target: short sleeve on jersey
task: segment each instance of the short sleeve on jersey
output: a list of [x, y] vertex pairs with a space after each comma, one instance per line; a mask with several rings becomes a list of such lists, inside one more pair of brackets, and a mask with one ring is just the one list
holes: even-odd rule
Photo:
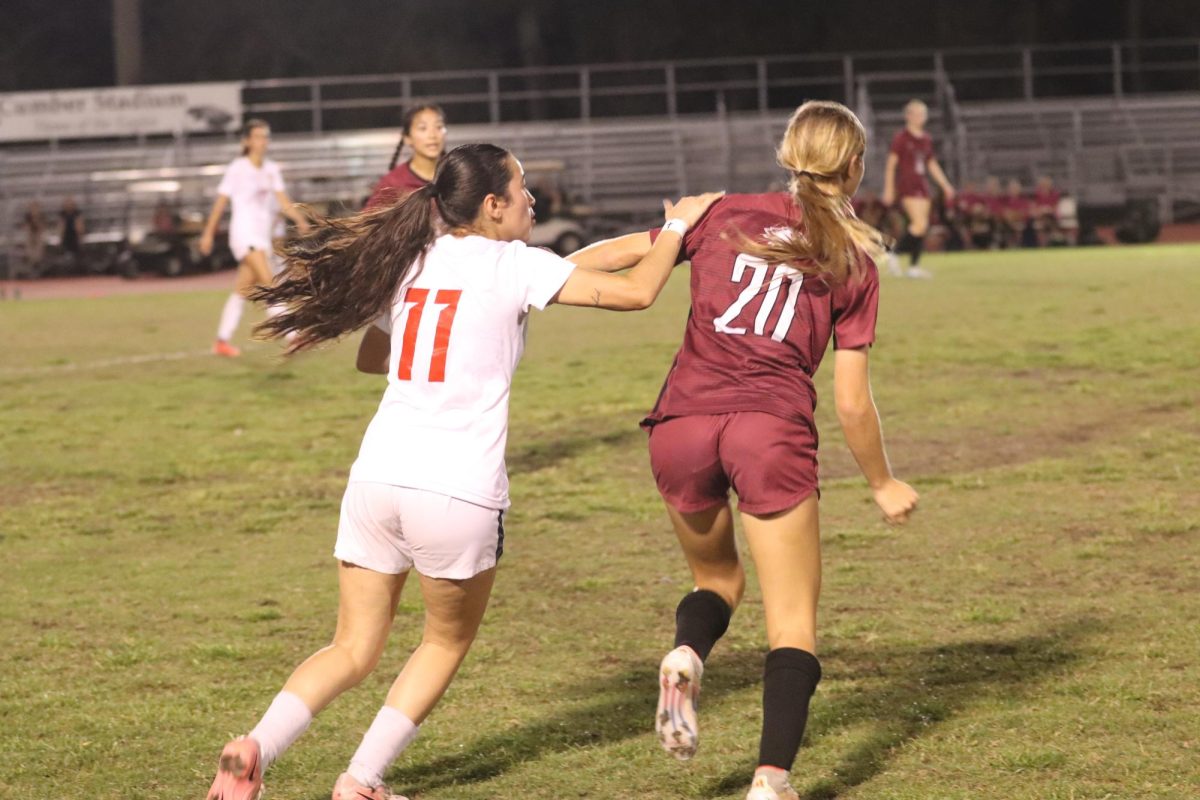
[[374, 326], [390, 336], [392, 329], [391, 311], [389, 310], [374, 321]]
[[521, 309], [524, 313], [531, 307], [543, 310], [560, 290], [575, 267], [575, 265], [551, 252], [535, 247], [521, 246], [516, 253], [516, 273], [518, 295], [521, 299]]
[[891, 142], [889, 152], [893, 154], [900, 155], [902, 154], [902, 147], [904, 139], [904, 130], [895, 133]]
[[868, 259], [867, 267], [859, 276], [852, 278], [846, 285], [835, 290], [835, 298], [833, 327], [834, 349], [852, 349], [874, 344], [879, 298], [879, 283], [877, 267]]
[[235, 160], [227, 168], [217, 189], [218, 194], [223, 196], [230, 197], [235, 193], [239, 184], [241, 168], [241, 161]]

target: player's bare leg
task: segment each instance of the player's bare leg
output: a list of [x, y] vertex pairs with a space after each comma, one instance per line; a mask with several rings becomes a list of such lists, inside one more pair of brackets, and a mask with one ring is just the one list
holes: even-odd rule
[[407, 574], [391, 575], [341, 562], [339, 566], [339, 605], [337, 625], [332, 643], [313, 654], [294, 671], [284, 687], [285, 691], [300, 697], [315, 715], [340, 694], [357, 685], [374, 670], [384, 650]]
[[761, 585], [770, 651], [764, 669], [763, 729], [758, 768], [747, 800], [794, 800], [797, 796], [787, 780], [807, 722], [809, 700], [820, 678], [820, 667], [815, 654], [817, 610], [821, 579], [818, 502], [815, 494], [787, 512], [766, 516], [742, 515], [745, 532]]
[[420, 584], [426, 607], [425, 627], [421, 643], [413, 652], [388, 693], [386, 704], [401, 711], [417, 724], [422, 722], [445, 692], [467, 653], [477, 633], [488, 604], [496, 573], [495, 566], [466, 580], [450, 580], [420, 576]]
[[421, 643], [411, 655], [389, 691], [386, 703], [380, 710], [353, 757], [347, 771], [337, 778], [332, 800], [404, 800], [383, 785], [383, 775], [389, 765], [416, 737], [419, 724], [427, 717], [446, 690], [474, 641], [488, 604], [496, 572], [494, 567], [468, 579], [454, 580], [419, 576], [426, 607], [425, 627]]
[[228, 743], [222, 752], [217, 775], [209, 792], [208, 800], [255, 800], [261, 792], [263, 772], [304, 732], [314, 715], [340, 694], [363, 680], [376, 666], [385, 646], [406, 574], [388, 575], [342, 562], [339, 566], [339, 606], [337, 626], [332, 644], [312, 655], [295, 670], [251, 734]]
[[257, 287], [263, 285], [269, 285], [273, 279], [268, 253], [259, 249], [255, 249], [248, 252], [239, 265], [237, 276], [237, 290], [243, 297], [247, 297]]
[[662, 659], [659, 674], [659, 700], [657, 705], [655, 727], [661, 746], [678, 759], [685, 760], [695, 755], [699, 740], [697, 708], [704, 662], [716, 641], [724, 632], [733, 609], [738, 605], [744, 592], [745, 578], [735, 542], [732, 513], [727, 502], [709, 509], [693, 513], [682, 513], [668, 506], [668, 513], [692, 574], [695, 590], [681, 601], [677, 613], [676, 647]]
[[212, 350], [214, 354], [226, 357], [238, 357], [242, 352], [230, 342], [241, 319], [249, 294], [256, 286], [270, 283], [272, 279], [267, 254], [260, 250], [250, 250], [239, 264], [235, 281], [235, 289], [228, 297], [222, 311], [216, 339]]
[[901, 197], [901, 203], [908, 220], [907, 235], [907, 247], [911, 260], [907, 275], [913, 278], [932, 278], [931, 274], [919, 266], [920, 257], [923, 251], [924, 241], [929, 229], [931, 209], [931, 202], [929, 198], [923, 197]]

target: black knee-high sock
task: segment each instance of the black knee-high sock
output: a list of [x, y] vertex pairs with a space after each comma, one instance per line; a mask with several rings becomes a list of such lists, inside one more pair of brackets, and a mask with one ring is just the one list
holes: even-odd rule
[[732, 610], [728, 603], [719, 595], [709, 590], [699, 589], [685, 596], [678, 605], [676, 613], [676, 628], [675, 647], [687, 645], [695, 651], [702, 661], [706, 660], [714, 645], [726, 631], [732, 615]]
[[895, 253], [899, 254], [906, 253], [911, 253], [915, 244], [915, 237], [910, 233], [906, 231], [895, 248]]
[[760, 748], [759, 766], [770, 766], [789, 771], [792, 767], [806, 727], [810, 700], [821, 677], [820, 663], [812, 653], [794, 648], [778, 648], [768, 653], [764, 670], [763, 701], [763, 724]]
[[925, 235], [916, 236], [910, 234], [912, 241], [910, 252], [911, 256], [910, 266], [915, 267], [918, 265], [922, 254], [925, 241]]

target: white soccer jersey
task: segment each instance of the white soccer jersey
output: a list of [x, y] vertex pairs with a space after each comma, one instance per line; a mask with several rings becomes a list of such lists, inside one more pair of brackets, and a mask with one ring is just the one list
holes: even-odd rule
[[543, 309], [564, 284], [575, 265], [551, 253], [516, 242], [501, 242], [477, 236], [456, 237], [446, 234], [437, 239], [427, 255], [423, 268], [402, 288], [389, 314], [376, 324], [391, 335], [388, 385], [377, 413], [367, 430], [349, 480], [376, 482], [433, 491], [491, 508], [502, 509], [509, 505], [505, 460], [510, 382], [523, 350], [529, 308]]
[[240, 261], [248, 249], [253, 247], [270, 253], [274, 217], [278, 214], [278, 206], [274, 194], [286, 190], [278, 163], [266, 158], [261, 167], [255, 167], [248, 157], [242, 156], [230, 163], [218, 188], [218, 193], [229, 197], [232, 205], [229, 239], [231, 249]]

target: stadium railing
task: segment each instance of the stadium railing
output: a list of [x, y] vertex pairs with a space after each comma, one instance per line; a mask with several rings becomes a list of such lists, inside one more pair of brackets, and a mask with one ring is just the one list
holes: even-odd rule
[[457, 123], [497, 123], [553, 119], [593, 120], [623, 116], [675, 116], [691, 114], [754, 111], [762, 113], [795, 106], [804, 98], [835, 99], [852, 106], [861, 80], [891, 75], [885, 91], [875, 92], [880, 107], [901, 104], [924, 86], [946, 78], [955, 86], [961, 101], [1091, 96], [1123, 96], [1154, 91], [1200, 91], [1200, 39], [1163, 39], [1155, 40], [913, 50], [688, 60], [471, 71], [450, 71], [359, 76], [257, 80], [247, 82], [243, 93], [247, 114], [265, 117], [280, 130], [317, 132], [391, 125], [399, 109], [419, 99], [435, 98]]
[[[560, 187], [599, 213], [630, 217], [654, 208], [661, 196], [717, 187], [733, 191], [754, 191], [783, 178], [770, 157], [790, 109], [805, 98], [826, 97], [851, 101], [867, 121], [872, 136], [868, 186], [879, 185], [889, 137], [902, 124], [901, 105], [912, 95], [927, 98], [942, 161], [956, 181], [994, 174], [1030, 181], [1046, 173], [1086, 202], [1113, 203], [1161, 185], [1166, 222], [1178, 203], [1193, 203], [1200, 174], [1194, 155], [1194, 120], [1200, 117], [1200, 40], [691, 61], [577, 67], [247, 82], [246, 115], [265, 116], [286, 131], [288, 114], [306, 121], [275, 137], [271, 154], [285, 165], [294, 194], [301, 200], [356, 205], [384, 170], [395, 143], [395, 129], [331, 130], [382, 111], [385, 125], [393, 125], [395, 109], [418, 97], [433, 97], [449, 109], [452, 142], [487, 139], [509, 146], [524, 157], [561, 162]], [[0, 236], [13, 230], [30, 199], [40, 199], [49, 212], [65, 194], [78, 197], [92, 227], [122, 231], [136, 239], [161, 197], [198, 214], [206, 209], [223, 166], [237, 153], [234, 137], [197, 137], [100, 143], [66, 142], [0, 148], [0, 214], [10, 222]], [[1134, 95], [1152, 82], [1188, 90], [1186, 94]], [[1068, 90], [1078, 97], [1044, 97]], [[617, 117], [618, 112], [647, 114], [642, 117]], [[520, 121], [535, 116], [566, 118]]]

